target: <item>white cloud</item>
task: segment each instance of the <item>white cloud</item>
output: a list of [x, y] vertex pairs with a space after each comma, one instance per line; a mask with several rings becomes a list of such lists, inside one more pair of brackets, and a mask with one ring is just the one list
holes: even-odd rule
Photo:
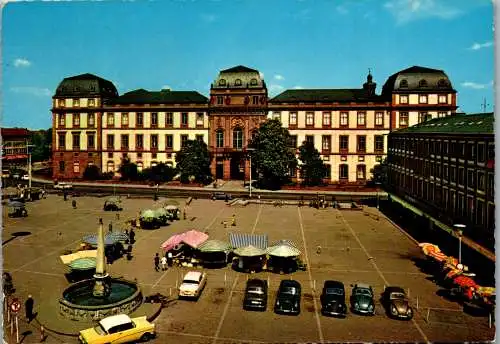
[[167, 89], [171, 90], [172, 89], [170, 85], [164, 85], [160, 88], [163, 90], [163, 89]]
[[345, 6], [339, 5], [336, 8], [337, 13], [338, 13], [342, 15], [345, 15], [349, 13], [349, 11]]
[[30, 86], [20, 86], [16, 87], [11, 87], [10, 90], [15, 93], [26, 94], [41, 97], [50, 96], [52, 95], [52, 91], [47, 88], [36, 87]]
[[207, 23], [212, 23], [216, 21], [217, 21], [218, 17], [216, 15], [212, 14], [202, 14], [201, 17], [202, 20]]
[[283, 91], [284, 89], [285, 88], [281, 85], [277, 84], [271, 84], [269, 87], [269, 92], [273, 94], [276, 94]]
[[493, 42], [491, 41], [487, 41], [489, 42], [481, 43], [475, 43], [470, 47], [468, 48], [471, 50], [480, 50], [480, 49], [489, 47], [493, 46]]
[[297, 86], [299, 85], [295, 86], [294, 85], [293, 89], [303, 89], [303, 87], [301, 86]]
[[465, 88], [478, 89], [484, 89], [492, 86], [493, 85], [493, 81], [491, 81], [488, 83], [485, 84], [473, 82], [466, 81], [468, 82], [463, 82], [462, 81], [461, 86]]
[[[459, 9], [455, 1], [437, 0], [389, 0], [384, 4], [384, 8], [390, 12], [395, 17], [398, 24], [405, 24], [412, 21], [434, 17], [434, 18], [447, 19], [452, 19], [463, 13], [462, 9]], [[454, 4], [457, 7], [453, 7]]]
[[28, 60], [24, 58], [16, 58], [13, 63], [15, 68], [22, 67], [29, 67], [31, 64], [32, 63]]
[[275, 76], [274, 74], [274, 79], [279, 80], [283, 80], [285, 79], [284, 76], [280, 75], [281, 74], [276, 74]]

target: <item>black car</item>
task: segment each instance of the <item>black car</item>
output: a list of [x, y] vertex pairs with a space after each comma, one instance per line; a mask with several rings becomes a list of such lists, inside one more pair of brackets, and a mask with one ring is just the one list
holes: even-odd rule
[[268, 290], [267, 281], [258, 279], [251, 279], [247, 281], [245, 294], [243, 302], [243, 309], [248, 310], [258, 310], [265, 311], [267, 307], [267, 298]]
[[323, 315], [328, 315], [332, 316], [345, 317], [347, 309], [345, 295], [345, 290], [343, 282], [328, 280], [330, 281], [325, 281], [323, 289], [321, 296], [321, 304], [322, 306], [321, 311]]
[[357, 284], [353, 286], [351, 294], [351, 310], [356, 313], [362, 314], [375, 315], [374, 295], [373, 290], [370, 285], [364, 284]]
[[224, 201], [232, 200], [232, 196], [231, 195], [224, 192], [215, 192], [211, 194], [211, 199], [214, 200], [226, 200]]
[[275, 313], [282, 314], [289, 314], [298, 315], [300, 312], [301, 286], [300, 283], [294, 280], [282, 280], [279, 287], [276, 301], [274, 309]]
[[384, 306], [389, 317], [397, 319], [411, 320], [413, 317], [413, 309], [409, 304], [409, 300], [405, 292], [402, 288], [394, 286], [389, 286], [391, 287], [386, 287], [382, 295], [382, 303]]

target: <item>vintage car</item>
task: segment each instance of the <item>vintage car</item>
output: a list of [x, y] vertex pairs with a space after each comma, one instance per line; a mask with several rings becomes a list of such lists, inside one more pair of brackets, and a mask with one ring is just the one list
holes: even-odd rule
[[347, 309], [346, 302], [346, 298], [344, 284], [338, 281], [327, 280], [324, 284], [323, 290], [320, 298], [322, 307], [321, 310], [322, 314], [332, 316], [345, 317]]
[[124, 209], [120, 206], [121, 204], [121, 200], [118, 198], [110, 198], [105, 201], [103, 208], [104, 211], [120, 211]]
[[206, 284], [207, 278], [206, 274], [198, 271], [190, 271], [185, 275], [181, 284], [179, 287], [179, 298], [189, 298], [198, 299], [200, 295]]
[[59, 182], [55, 184], [54, 185], [54, 189], [59, 189], [63, 190], [72, 189], [73, 187], [74, 186], [70, 183], [64, 182]]
[[166, 204], [165, 209], [168, 213], [171, 221], [180, 219], [180, 212], [179, 208], [175, 205], [167, 205]]
[[224, 192], [216, 192], [212, 193], [210, 198], [213, 200], [232, 200], [232, 196], [231, 195]]
[[382, 295], [382, 303], [384, 306], [389, 317], [397, 319], [401, 319], [410, 320], [413, 318], [413, 309], [409, 304], [409, 300], [405, 292], [402, 288], [394, 286], [386, 287]]
[[300, 314], [301, 288], [300, 283], [294, 280], [282, 280], [279, 287], [276, 301], [274, 309], [275, 313], [280, 314], [285, 314], [296, 315]]
[[243, 304], [243, 309], [248, 310], [258, 310], [265, 311], [267, 307], [268, 290], [267, 281], [258, 279], [251, 279], [247, 281], [247, 282]]
[[11, 201], [7, 203], [8, 213], [8, 217], [27, 217], [28, 213], [24, 203], [17, 201]]
[[374, 295], [372, 287], [367, 284], [362, 283], [358, 283], [353, 286], [350, 299], [351, 303], [351, 310], [356, 313], [362, 314], [375, 315]]
[[127, 314], [120, 314], [101, 319], [95, 327], [80, 331], [79, 338], [80, 342], [84, 344], [126, 343], [141, 341], [145, 342], [155, 337], [155, 325], [147, 320], [146, 316], [139, 317], [131, 319]]

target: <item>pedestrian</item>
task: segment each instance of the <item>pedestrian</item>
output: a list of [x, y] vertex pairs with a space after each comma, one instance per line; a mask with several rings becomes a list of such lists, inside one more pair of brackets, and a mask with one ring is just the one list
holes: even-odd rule
[[33, 315], [34, 301], [32, 297], [32, 295], [28, 295], [28, 297], [25, 303], [26, 320], [29, 322], [33, 319]]
[[67, 193], [65, 190], [63, 193], [64, 201], [68, 200], [67, 199]]
[[109, 225], [108, 229], [111, 234], [112, 231], [112, 226], [113, 228], [112, 222], [112, 220], [109, 224]]
[[169, 251], [167, 254], [167, 262], [169, 267], [172, 267], [173, 263], [173, 256], [172, 252]]
[[76, 200], [72, 200], [72, 206], [75, 210], [77, 207], [77, 205]]
[[116, 213], [116, 220], [120, 220], [120, 214], [118, 213]]
[[40, 328], [40, 342], [44, 342], [46, 338], [45, 329], [43, 325], [41, 325]]
[[130, 237], [129, 238], [129, 233], [128, 229], [125, 229], [125, 234], [127, 238], [128, 241]]
[[134, 244], [135, 242], [135, 231], [132, 229], [131, 229], [129, 234], [130, 240], [130, 244]]
[[236, 226], [236, 218], [235, 214], [232, 215], [231, 226]]
[[166, 256], [163, 256], [161, 259], [162, 271], [166, 271], [167, 269], [167, 260]]
[[160, 258], [158, 253], [157, 252], [154, 258], [155, 270], [158, 271], [159, 271], [160, 267]]

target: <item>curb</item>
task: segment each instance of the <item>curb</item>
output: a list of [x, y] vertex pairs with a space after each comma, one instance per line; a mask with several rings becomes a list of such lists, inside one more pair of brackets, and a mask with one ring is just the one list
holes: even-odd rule
[[55, 330], [50, 328], [43, 324], [36, 318], [34, 319], [39, 326], [43, 326], [45, 330], [56, 334], [66, 336], [73, 337], [77, 337], [80, 335], [78, 334], [68, 333]]

